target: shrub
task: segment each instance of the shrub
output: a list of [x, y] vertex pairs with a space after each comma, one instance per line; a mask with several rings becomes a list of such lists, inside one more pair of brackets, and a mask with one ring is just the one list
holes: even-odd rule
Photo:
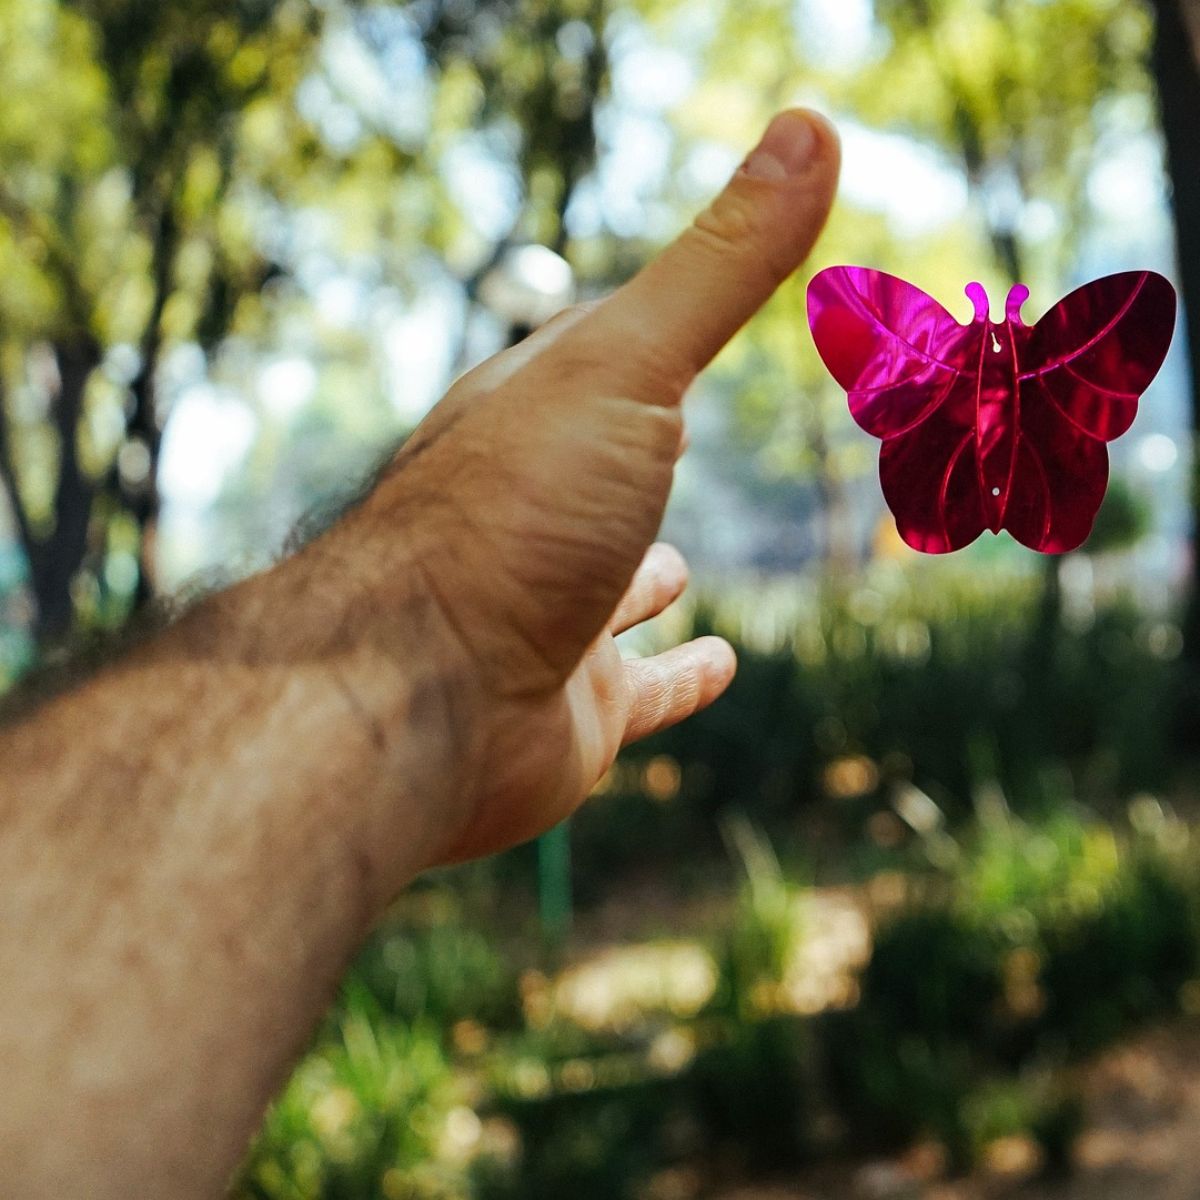
[[643, 1076], [622, 1084], [591, 1086], [577, 1090], [555, 1086], [535, 1097], [502, 1092], [496, 1096], [493, 1109], [514, 1123], [520, 1135], [521, 1151], [515, 1164], [506, 1171], [489, 1165], [476, 1174], [482, 1200], [634, 1200], [647, 1177], [667, 1158], [664, 1130], [673, 1106], [675, 1086], [671, 1080], [653, 1080]]
[[718, 984], [709, 1010], [747, 1021], [769, 1013], [778, 1007], [778, 997], [787, 978], [792, 960], [803, 937], [803, 889], [785, 878], [769, 839], [739, 813], [725, 820], [722, 828], [731, 854], [739, 865], [740, 879], [729, 924], [719, 939], [718, 962]]
[[880, 928], [872, 957], [861, 978], [861, 998], [856, 1010], [826, 1021], [829, 1079], [838, 1104], [860, 1140], [895, 1144], [922, 1134], [940, 1138], [956, 1166], [967, 1167], [990, 1137], [1024, 1131], [1040, 1138], [1049, 1165], [1062, 1165], [1079, 1122], [1079, 1107], [1062, 1070], [1069, 1058], [1102, 1048], [1140, 1023], [1174, 1007], [1181, 987], [1199, 967], [1200, 934], [1189, 881], [1155, 843], [1141, 839], [1122, 851], [1110, 827], [1062, 816], [1044, 827], [1031, 827], [1005, 816], [985, 821], [950, 873], [923, 901]]
[[785, 1015], [736, 1022], [724, 1030], [725, 1036], [698, 1053], [685, 1079], [689, 1105], [703, 1134], [705, 1151], [742, 1170], [769, 1171], [793, 1166], [810, 1156], [814, 1139], [814, 1120], [820, 1094], [820, 1081], [816, 1076], [812, 1027], [807, 1019]]
[[461, 1104], [461, 1090], [444, 1055], [437, 1031], [422, 1027], [409, 1029], [388, 1018], [363, 990], [354, 990], [269, 1112], [233, 1192], [235, 1200], [355, 1200], [376, 1196], [406, 1200], [456, 1200], [467, 1195], [465, 1170], [439, 1152], [451, 1113]]
[[405, 1023], [425, 1022], [439, 1029], [449, 1029], [455, 1022], [469, 1018], [491, 1027], [514, 1028], [520, 1019], [520, 1001], [516, 971], [487, 934], [456, 919], [426, 926], [398, 924], [386, 925], [373, 936], [355, 963], [353, 974], [386, 1015]]
[[862, 976], [860, 1003], [852, 1012], [832, 1016], [823, 1023], [831, 1091], [856, 1146], [894, 1147], [925, 1133], [941, 1139], [955, 1164], [966, 1165], [973, 1155], [973, 1140], [964, 1103], [990, 1064], [985, 1047], [994, 1039], [992, 1024], [1001, 989], [1000, 959], [996, 937], [950, 910], [934, 909], [908, 912], [879, 931], [873, 955]]
[[1051, 923], [1044, 929], [1045, 961], [1040, 978], [1047, 999], [1042, 1021], [1045, 1038], [1061, 1038], [1071, 1054], [1085, 1053], [1108, 1044], [1132, 1026], [1169, 1010], [1176, 1004], [1181, 986], [1197, 974], [1200, 936], [1190, 890], [1166, 862], [1150, 851], [1133, 855], [1105, 901], [1076, 920]]

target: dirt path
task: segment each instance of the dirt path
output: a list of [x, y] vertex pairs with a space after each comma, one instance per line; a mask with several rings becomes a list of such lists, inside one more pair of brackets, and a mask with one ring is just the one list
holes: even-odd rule
[[[773, 1183], [713, 1192], [693, 1171], [666, 1172], [648, 1194], [655, 1200], [843, 1200], [1200, 1200], [1200, 1017], [1151, 1032], [1097, 1060], [1084, 1074], [1085, 1130], [1076, 1147], [1074, 1172], [1067, 1180], [1051, 1183], [1036, 1178], [1036, 1150], [1027, 1142], [1013, 1140], [992, 1147], [986, 1166], [967, 1180], [947, 1181], [938, 1177], [938, 1155], [926, 1147], [899, 1160], [826, 1167]], [[715, 982], [715, 965], [701, 940], [684, 932], [716, 927], [716, 916], [701, 903], [683, 918], [652, 888], [634, 897], [627, 895], [591, 915], [577, 962], [554, 981], [555, 1005], [587, 1029], [619, 1026], [651, 1008], [690, 1013], [705, 1002]], [[869, 929], [861, 896], [849, 889], [829, 888], [810, 893], [805, 905], [805, 953], [796, 961], [795, 1011], [808, 1012], [845, 1002], [845, 985], [869, 952]], [[659, 933], [676, 932], [676, 940], [628, 945], [633, 929], [645, 937], [658, 913]]]
[[990, 1166], [966, 1181], [947, 1182], [929, 1178], [929, 1157], [916, 1153], [904, 1160], [822, 1171], [793, 1182], [742, 1188], [721, 1194], [716, 1200], [1200, 1200], [1200, 1024], [1199, 1020], [1159, 1030], [1105, 1056], [1087, 1071], [1085, 1079], [1086, 1129], [1076, 1148], [1076, 1170], [1069, 1179], [1056, 1183], [1041, 1182], [1030, 1174], [1031, 1149], [1019, 1142], [996, 1147]]

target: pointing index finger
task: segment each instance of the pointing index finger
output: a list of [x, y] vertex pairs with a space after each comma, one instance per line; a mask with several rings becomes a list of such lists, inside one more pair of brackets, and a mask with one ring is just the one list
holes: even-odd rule
[[632, 372], [653, 363], [660, 373], [681, 377], [684, 385], [701, 370], [808, 255], [825, 222], [835, 191], [840, 159], [837, 135], [827, 120], [807, 110], [792, 109], [775, 116], [760, 141], [719, 196], [672, 245], [596, 308], [588, 320], [591, 332], [633, 352], [625, 356]]

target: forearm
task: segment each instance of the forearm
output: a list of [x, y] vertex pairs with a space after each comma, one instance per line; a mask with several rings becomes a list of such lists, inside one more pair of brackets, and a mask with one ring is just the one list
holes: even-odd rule
[[355, 606], [321, 581], [334, 578], [336, 539], [207, 603], [129, 659], [0, 735], [5, 788], [0, 804], [0, 1058], [6, 1093], [0, 1112], [0, 1153], [8, 1185], [25, 1197], [169, 1195], [173, 1198], [217, 1195], [268, 1100], [328, 1001], [349, 957], [381, 903], [428, 860], [433, 829], [417, 804], [442, 751], [433, 730], [442, 684], [405, 649], [419, 632], [421, 609], [400, 604], [387, 638], [354, 632]]

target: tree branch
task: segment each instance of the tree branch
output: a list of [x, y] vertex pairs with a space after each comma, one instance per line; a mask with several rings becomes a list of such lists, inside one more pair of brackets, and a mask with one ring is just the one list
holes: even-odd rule
[[13, 450], [9, 416], [3, 391], [0, 385], [0, 481], [6, 493], [22, 547], [28, 558], [32, 541], [31, 528], [27, 511], [20, 493]]
[[63, 292], [65, 306], [72, 322], [79, 330], [90, 329], [91, 306], [76, 273], [76, 257], [43, 214], [31, 207], [8, 189], [0, 175], [0, 215], [19, 228], [42, 243], [46, 251], [46, 262]]

